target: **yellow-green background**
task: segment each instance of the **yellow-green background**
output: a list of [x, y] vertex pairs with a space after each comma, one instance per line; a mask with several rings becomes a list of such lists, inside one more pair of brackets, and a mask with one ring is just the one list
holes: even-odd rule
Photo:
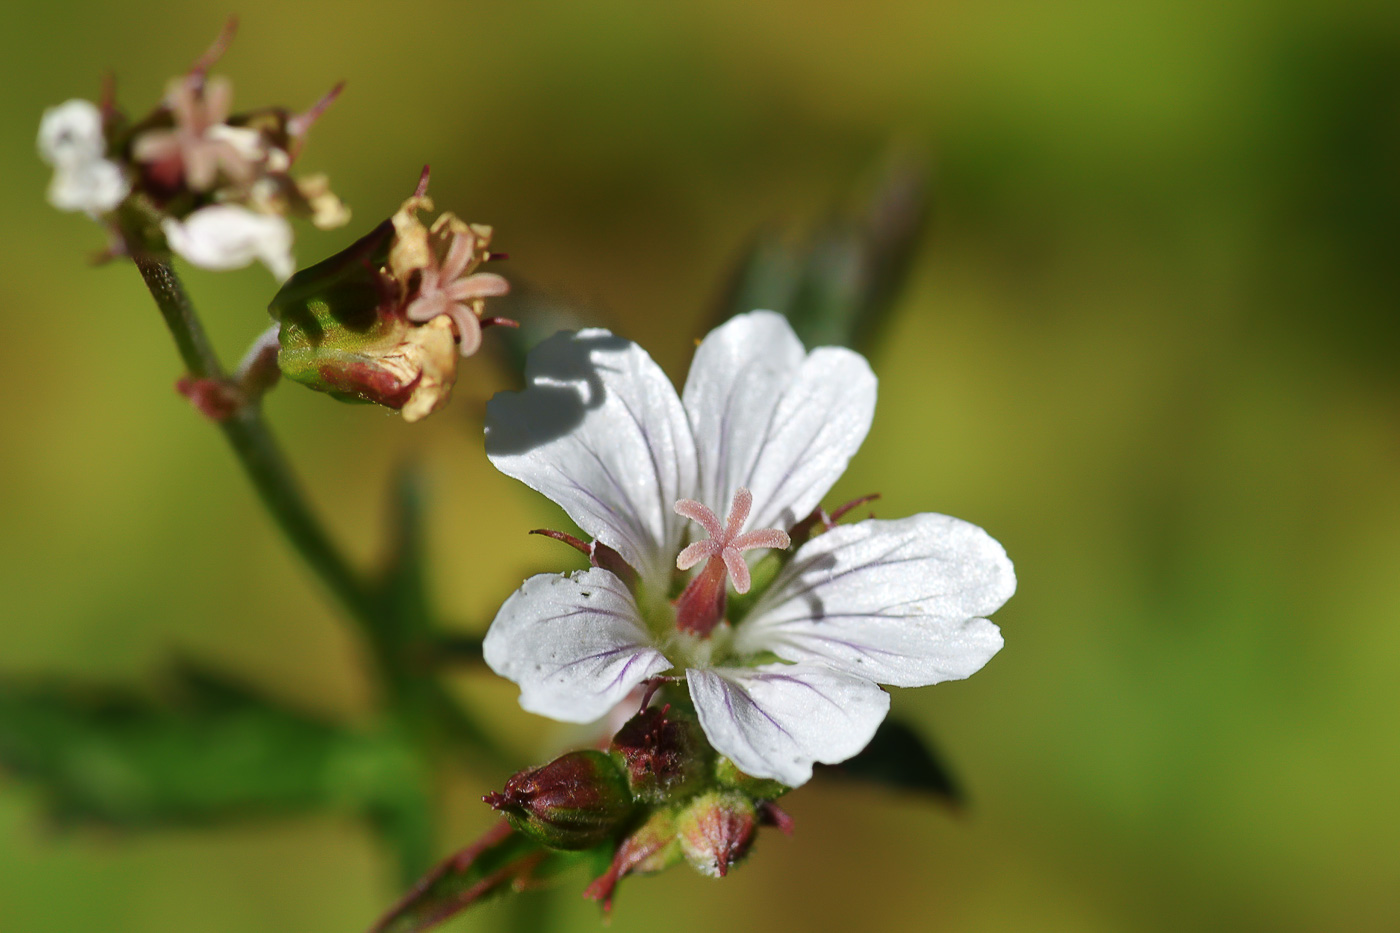
[[[223, 66], [242, 105], [309, 103], [337, 78], [349, 83], [305, 153], [357, 212], [351, 232], [302, 232], [300, 258], [316, 260], [391, 211], [429, 161], [439, 204], [496, 227], [507, 270], [645, 344], [676, 379], [741, 242], [762, 223], [809, 224], [896, 140], [925, 148], [936, 168], [936, 220], [905, 295], [871, 355], [882, 389], [873, 432], [835, 495], [882, 491], [881, 515], [941, 510], [985, 525], [1017, 562], [1020, 592], [998, 615], [1008, 646], [969, 682], [895, 693], [893, 708], [939, 739], [973, 794], [966, 815], [875, 791], [810, 788], [789, 798], [797, 835], [763, 837], [752, 860], [722, 883], [679, 869], [625, 886], [612, 930], [1390, 930], [1400, 923], [1400, 377], [1400, 7], [1392, 2], [805, 2], [248, 2], [233, 10], [180, 3], [19, 2], [0, 29], [0, 283], [0, 671], [58, 673], [136, 684], [152, 677], [174, 651], [219, 664], [298, 706], [356, 723], [371, 706], [354, 643], [261, 513], [218, 436], [172, 391], [178, 360], [133, 269], [84, 264], [102, 237], [84, 218], [50, 210], [32, 138], [43, 107], [95, 93], [109, 67], [127, 108], [142, 111], [236, 11], [243, 30]], [[0, 931], [359, 931], [396, 893], [388, 860], [353, 822], [328, 817], [138, 835], [48, 831], [32, 789], [0, 776]], [[479, 628], [524, 574], [563, 563], [564, 552], [523, 532], [557, 517], [546, 502], [492, 471], [481, 452], [479, 414], [503, 374], [470, 362], [452, 408], [418, 426], [283, 385], [266, 406], [332, 524], [362, 559], [375, 553], [386, 474], [405, 458], [423, 462], [432, 484], [435, 594], [448, 615]], [[261, 329], [272, 278], [256, 269], [187, 279], [226, 359]], [[540, 748], [552, 733], [514, 707], [514, 689], [482, 673], [460, 683], [519, 749]], [[489, 822], [477, 798], [498, 775], [462, 775], [444, 837], [465, 844]], [[598, 929], [576, 881], [557, 899], [559, 928]], [[490, 906], [452, 929], [493, 929], [506, 915]]]

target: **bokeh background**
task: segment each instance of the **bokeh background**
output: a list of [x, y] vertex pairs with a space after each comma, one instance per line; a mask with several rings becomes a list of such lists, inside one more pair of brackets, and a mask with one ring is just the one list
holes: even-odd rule
[[[816, 2], [247, 2], [232, 11], [199, 4], [19, 0], [0, 38], [3, 311], [0, 315], [0, 676], [77, 678], [143, 688], [180, 656], [218, 667], [299, 709], [356, 727], [374, 708], [359, 646], [267, 521], [219, 438], [172, 390], [178, 359], [132, 268], [87, 266], [102, 237], [84, 218], [50, 210], [33, 137], [42, 108], [96, 91], [108, 67], [129, 110], [142, 111], [236, 11], [243, 28], [223, 66], [241, 104], [308, 104], [339, 78], [349, 85], [305, 152], [357, 212], [349, 231], [300, 231], [299, 258], [318, 260], [393, 210], [429, 161], [438, 204], [494, 226], [511, 275], [543, 297], [642, 342], [678, 380], [747, 239], [758, 229], [810, 230], [896, 148], [924, 153], [932, 174], [932, 222], [905, 290], [869, 349], [882, 391], [873, 433], [832, 499], [880, 490], [882, 516], [942, 510], [986, 526], [1017, 562], [1020, 592], [998, 615], [1008, 647], [971, 681], [894, 695], [895, 710], [936, 740], [971, 793], [965, 812], [870, 788], [813, 786], [788, 798], [798, 835], [763, 837], [752, 860], [721, 884], [681, 869], [625, 885], [611, 929], [1152, 930], [1391, 930], [1400, 922], [1400, 376], [1400, 7], [1392, 2]], [[135, 832], [52, 825], [41, 787], [0, 773], [0, 929], [8, 931], [359, 931], [399, 892], [387, 854], [345, 813]], [[478, 633], [524, 574], [562, 564], [557, 546], [523, 532], [558, 519], [550, 504], [490, 469], [479, 438], [483, 402], [510, 377], [485, 358], [468, 368], [451, 408], [419, 425], [283, 385], [266, 408], [331, 524], [365, 562], [379, 552], [387, 476], [403, 461], [419, 462], [429, 482], [432, 590], [445, 616]], [[274, 283], [263, 269], [187, 279], [226, 360], [259, 332]], [[559, 735], [517, 709], [511, 685], [465, 670], [453, 687], [488, 710], [491, 731], [528, 758]], [[491, 822], [478, 797], [505, 775], [466, 768], [453, 778], [441, 844], [465, 844]], [[552, 901], [556, 929], [599, 929], [578, 877]], [[489, 905], [447, 929], [488, 930], [520, 919]]]

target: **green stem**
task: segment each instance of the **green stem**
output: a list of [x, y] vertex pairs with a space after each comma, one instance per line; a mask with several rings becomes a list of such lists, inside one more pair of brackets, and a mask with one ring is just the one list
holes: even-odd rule
[[[219, 425], [262, 501], [290, 542], [344, 609], [369, 635], [374, 633], [376, 608], [369, 591], [345, 556], [337, 549], [311, 510], [300, 487], [267, 426], [256, 403], [246, 403]], [[168, 260], [138, 253], [133, 258], [170, 331], [185, 365], [193, 377], [218, 380], [225, 378], [224, 371], [180, 282]]]

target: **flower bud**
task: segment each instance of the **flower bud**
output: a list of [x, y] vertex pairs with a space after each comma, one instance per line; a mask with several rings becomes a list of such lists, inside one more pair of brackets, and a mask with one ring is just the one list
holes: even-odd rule
[[611, 750], [623, 765], [632, 794], [640, 801], [658, 803], [694, 792], [706, 780], [711, 752], [696, 722], [669, 709], [650, 708], [638, 713], [619, 730], [612, 741]]
[[737, 792], [711, 791], [696, 798], [679, 816], [676, 823], [681, 849], [686, 859], [699, 872], [714, 877], [725, 877], [730, 866], [744, 857], [750, 848], [757, 822], [756, 808], [749, 798]]
[[633, 811], [634, 805], [624, 778], [609, 755], [593, 749], [568, 753], [541, 767], [520, 772], [508, 780], [503, 791], [483, 798], [490, 806], [502, 812], [517, 830], [554, 849], [586, 849], [604, 841], [618, 831]]

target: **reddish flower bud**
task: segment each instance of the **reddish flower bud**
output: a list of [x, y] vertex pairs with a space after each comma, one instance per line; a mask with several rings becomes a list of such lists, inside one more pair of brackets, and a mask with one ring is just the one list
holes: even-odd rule
[[586, 849], [604, 841], [617, 832], [631, 815], [634, 805], [624, 778], [608, 754], [593, 750], [583, 750], [566, 754], [543, 766], [518, 773], [508, 780], [503, 791], [485, 796], [484, 801], [503, 813], [517, 830], [554, 849]]
[[650, 708], [638, 713], [619, 730], [612, 741], [611, 750], [623, 764], [632, 793], [640, 801], [658, 803], [694, 792], [705, 779], [712, 753], [696, 721], [669, 709]]
[[682, 852], [691, 865], [703, 874], [720, 877], [726, 876], [730, 866], [744, 857], [750, 848], [757, 822], [756, 808], [749, 798], [738, 793], [712, 791], [697, 797], [679, 816], [676, 824]]

